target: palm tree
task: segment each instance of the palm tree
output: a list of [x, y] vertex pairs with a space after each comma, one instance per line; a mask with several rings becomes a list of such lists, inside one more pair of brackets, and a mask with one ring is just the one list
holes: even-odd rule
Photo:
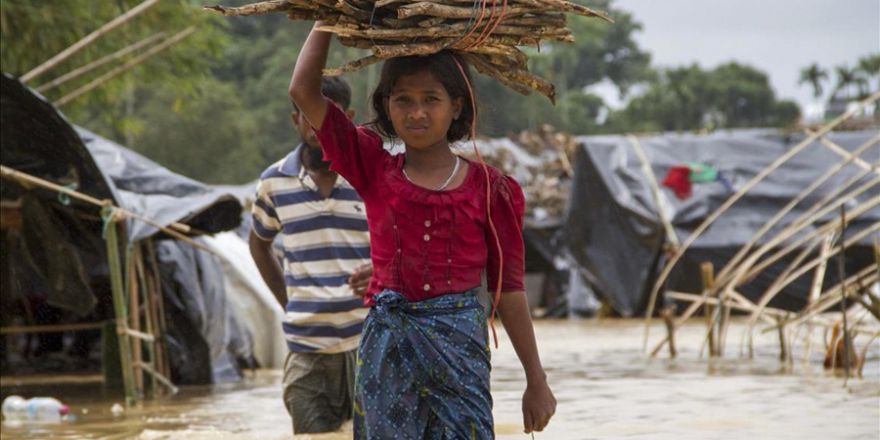
[[809, 83], [812, 88], [813, 88], [814, 96], [817, 99], [823, 94], [823, 82], [828, 79], [828, 75], [827, 71], [816, 63], [813, 63], [800, 71], [799, 84]]
[[856, 84], [857, 75], [856, 70], [845, 65], [841, 65], [834, 68], [837, 78], [837, 83], [833, 92], [835, 95], [839, 92], [843, 91], [845, 94], [844, 98], [848, 101], [851, 97], [849, 91], [850, 86]]
[[880, 90], [880, 54], [866, 56], [859, 59], [857, 69], [860, 75], [867, 84], [866, 85], [868, 89], [866, 93], [871, 93], [871, 82], [877, 80], [876, 88], [872, 91], [876, 91]]

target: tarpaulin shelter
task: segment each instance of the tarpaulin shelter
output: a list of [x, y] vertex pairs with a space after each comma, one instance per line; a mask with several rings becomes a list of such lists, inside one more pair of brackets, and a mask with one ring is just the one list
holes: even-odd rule
[[[578, 138], [581, 148], [576, 155], [575, 172], [564, 231], [571, 256], [589, 286], [621, 315], [632, 316], [643, 312], [651, 289], [665, 260], [665, 251], [671, 241], [660, 215], [662, 209], [679, 240], [683, 240], [736, 190], [802, 139], [803, 135], [786, 135], [771, 129], [740, 129], [703, 135], [691, 134], [662, 134], [636, 138], [624, 136], [587, 136]], [[817, 140], [761, 181], [694, 242], [667, 281], [665, 289], [697, 293], [701, 291], [700, 262], [709, 261], [720, 268], [779, 210], [830, 168], [843, 161], [840, 155]], [[718, 179], [694, 184], [690, 196], [680, 201], [670, 189], [659, 185], [671, 168], [700, 163], [717, 171]], [[762, 243], [812, 205], [859, 172], [860, 168], [852, 163], [820, 187], [796, 207], [758, 243]], [[811, 275], [806, 274], [781, 292], [770, 304], [774, 307], [791, 310], [803, 307]], [[782, 260], [741, 287], [740, 293], [754, 301], [790, 260]], [[846, 266], [851, 273], [874, 263], [869, 237], [846, 251]], [[854, 132], [837, 132], [827, 135], [828, 140], [850, 152], [878, 134], [877, 130]], [[880, 221], [880, 210], [872, 209], [850, 223], [847, 229], [853, 234]], [[880, 156], [880, 147], [875, 145], [862, 154], [864, 162], [876, 164]], [[636, 151], [637, 147], [641, 149], [654, 176], [652, 181]], [[825, 285], [836, 283], [838, 278], [836, 271], [827, 270]], [[816, 226], [836, 218], [836, 210], [818, 221]], [[869, 192], [853, 200], [854, 205], [873, 196]], [[868, 182], [869, 174], [853, 186]], [[658, 188], [659, 199], [653, 192], [652, 185]]]
[[[131, 318], [134, 367], [163, 369], [158, 365], [138, 364], [140, 340], [150, 341], [144, 334], [149, 329], [166, 351], [167, 358], [158, 357], [175, 383], [207, 383], [239, 379], [238, 361], [251, 358], [251, 341], [226, 303], [222, 268], [215, 256], [180, 240], [188, 236], [193, 244], [200, 245], [198, 235], [233, 229], [240, 223], [241, 205], [233, 195], [174, 173], [136, 153], [69, 123], [50, 103], [5, 73], [0, 80], [2, 166], [71, 189], [152, 221], [153, 225], [136, 218], [121, 219], [123, 236], [117, 248], [103, 244], [117, 217], [109, 220], [105, 209], [56, 191], [10, 178], [5, 172], [2, 184], [3, 214], [3, 327], [16, 323], [19, 331], [33, 324], [14, 314], [33, 302], [53, 310], [52, 323], [64, 322], [70, 328], [88, 328], [82, 321], [114, 320], [120, 310], [124, 312], [143, 306], [147, 328], [133, 329], [139, 322]], [[132, 302], [121, 309], [111, 294], [113, 256], [118, 250], [122, 261], [125, 293]]]

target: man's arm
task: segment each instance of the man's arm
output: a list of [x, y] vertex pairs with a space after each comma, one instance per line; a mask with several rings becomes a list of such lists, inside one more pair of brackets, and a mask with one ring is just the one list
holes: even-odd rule
[[264, 281], [276, 298], [283, 309], [285, 309], [287, 304], [286, 286], [284, 280], [283, 270], [274, 255], [272, 249], [272, 242], [260, 239], [252, 230], [249, 236], [249, 248], [253, 259]]

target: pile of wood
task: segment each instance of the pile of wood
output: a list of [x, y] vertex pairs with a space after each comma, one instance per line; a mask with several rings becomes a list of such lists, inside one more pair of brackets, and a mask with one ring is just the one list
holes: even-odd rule
[[[527, 201], [526, 216], [531, 219], [560, 218], [564, 214], [568, 201], [571, 183], [573, 155], [577, 145], [573, 137], [565, 133], [557, 132], [551, 125], [545, 125], [538, 131], [523, 131], [506, 139], [478, 140], [480, 151], [486, 163], [515, 178], [521, 185]], [[470, 148], [462, 148], [460, 154], [476, 162], [476, 156]]]
[[534, 90], [555, 101], [555, 90], [552, 84], [528, 71], [526, 54], [517, 47], [538, 47], [542, 41], [574, 42], [574, 37], [566, 26], [566, 13], [610, 20], [604, 13], [564, 0], [441, 0], [419, 1], [389, 0], [271, 0], [238, 7], [208, 6], [204, 9], [230, 16], [276, 13], [286, 13], [291, 20], [323, 21], [326, 25], [321, 29], [337, 35], [340, 43], [346, 46], [371, 50], [371, 55], [325, 71], [329, 75], [338, 75], [355, 71], [371, 64], [393, 57], [431, 54], [446, 49], [454, 50], [483, 74], [493, 77], [511, 89], [526, 95]]

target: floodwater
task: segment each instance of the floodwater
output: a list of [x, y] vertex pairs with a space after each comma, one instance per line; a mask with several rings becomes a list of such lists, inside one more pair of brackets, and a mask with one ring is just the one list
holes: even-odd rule
[[[880, 343], [876, 342], [869, 349], [863, 379], [845, 379], [822, 370], [822, 353], [814, 349], [809, 363], [803, 363], [803, 343], [796, 346], [793, 365], [789, 366], [779, 361], [776, 333], [758, 336], [754, 361], [738, 357], [742, 322], [733, 325], [728, 337], [726, 359], [709, 361], [698, 356], [705, 328], [696, 321], [685, 326], [677, 335], [679, 358], [670, 361], [665, 350], [657, 359], [649, 359], [641, 352], [643, 328], [641, 321], [631, 320], [539, 321], [535, 325], [542, 357], [558, 402], [557, 414], [545, 432], [536, 434], [535, 439], [793, 439], [880, 439]], [[76, 393], [56, 396], [70, 405], [78, 420], [57, 425], [15, 427], [4, 425], [0, 431], [4, 440], [21, 438], [180, 439], [290, 439], [290, 422], [280, 400], [280, 371], [264, 370], [240, 384], [185, 389], [173, 397], [146, 403], [114, 418], [109, 409], [116, 400], [98, 393]], [[493, 351], [493, 393], [495, 404], [496, 431], [499, 439], [530, 439], [521, 429], [520, 400], [524, 385], [523, 374], [511, 346], [500, 329], [500, 349]], [[350, 423], [338, 433], [296, 436], [300, 440], [351, 439]], [[855, 339], [859, 352], [868, 340], [862, 337]], [[651, 330], [654, 340], [663, 333], [659, 326]], [[814, 340], [821, 347], [822, 335], [817, 330]]]

